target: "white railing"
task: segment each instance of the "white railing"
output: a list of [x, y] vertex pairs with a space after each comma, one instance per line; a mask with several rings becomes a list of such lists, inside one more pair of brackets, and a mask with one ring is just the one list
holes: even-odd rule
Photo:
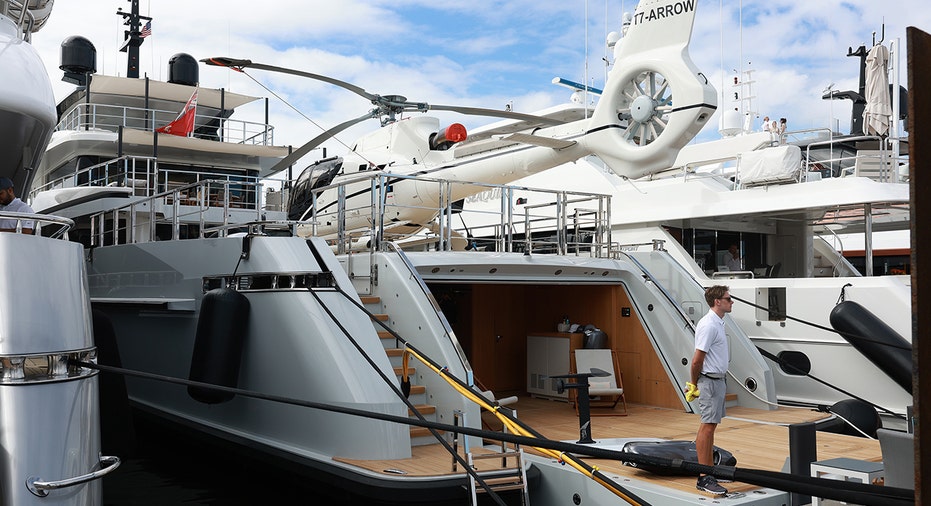
[[[338, 220], [331, 235], [322, 228], [322, 218], [315, 208], [316, 200], [305, 214], [313, 235], [329, 234], [338, 252], [374, 248], [383, 242], [394, 242], [406, 249], [450, 250], [460, 248], [510, 252], [571, 254], [604, 257], [611, 255], [610, 196], [605, 195], [448, 180], [383, 173], [363, 174], [349, 182], [318, 188], [314, 192], [328, 191], [336, 194], [335, 210], [329, 208], [326, 221]], [[418, 203], [401, 201], [395, 194], [401, 185], [415, 185], [419, 196], [431, 195], [436, 197], [418, 199]], [[431, 214], [433, 221], [417, 220], [421, 227], [398, 227], [399, 216]], [[351, 198], [367, 179], [370, 198], [349, 203]], [[361, 214], [369, 226], [353, 228], [347, 224], [347, 215], [358, 221]], [[356, 188], [356, 192], [346, 189], [350, 184]], [[390, 217], [386, 217], [386, 211], [390, 207]], [[433, 199], [435, 204], [424, 203]]]
[[[116, 132], [122, 127], [146, 131], [152, 131], [165, 125], [177, 118], [178, 110], [173, 111], [93, 103], [81, 103], [76, 105], [63, 116], [55, 129], [59, 131], [103, 130]], [[269, 124], [199, 115], [195, 116], [195, 132], [191, 135], [196, 138], [241, 144], [270, 146], [274, 144], [274, 128]]]
[[58, 227], [51, 232], [44, 235], [53, 239], [59, 239], [68, 240], [68, 232], [74, 225], [73, 221], [67, 218], [52, 215], [42, 214], [11, 212], [6, 212], [0, 211], [0, 223], [14, 221], [15, 223], [13, 227], [6, 227], [2, 228], [3, 232], [7, 233], [11, 232], [20, 234], [24, 233], [24, 229], [32, 229], [31, 235], [42, 235], [42, 229], [46, 227], [53, 226]]

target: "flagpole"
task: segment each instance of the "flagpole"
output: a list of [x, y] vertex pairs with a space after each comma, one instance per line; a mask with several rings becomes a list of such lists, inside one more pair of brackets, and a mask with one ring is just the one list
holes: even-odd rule
[[[123, 12], [122, 8], [118, 8], [117, 15], [122, 16], [124, 20], [123, 24], [130, 28], [124, 31], [126, 37], [119, 52], [128, 52], [127, 65], [127, 77], [132, 78], [139, 78], [139, 47], [142, 43], [144, 38], [151, 33], [151, 17], [147, 16], [141, 16], [139, 13], [139, 0], [129, 0], [131, 4], [131, 9], [129, 13]], [[147, 20], [145, 29], [146, 33], [141, 30], [141, 20]]]

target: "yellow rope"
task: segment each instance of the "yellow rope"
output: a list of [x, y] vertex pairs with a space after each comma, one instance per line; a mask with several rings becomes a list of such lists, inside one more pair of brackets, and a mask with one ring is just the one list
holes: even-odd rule
[[[472, 391], [445, 377], [441, 370], [432, 365], [429, 361], [410, 348], [405, 348], [403, 355], [403, 368], [406, 375], [408, 354], [412, 355], [429, 368], [449, 383], [455, 390], [468, 399], [494, 414], [510, 432], [526, 437], [536, 438], [536, 436], [499, 412], [500, 406], [494, 405], [482, 396], [477, 395]], [[572, 457], [567, 459], [563, 457], [564, 453], [549, 449], [537, 447], [532, 448], [560, 462], [567, 463], [581, 473], [587, 476], [608, 489], [631, 505], [640, 504], [622, 492], [612, 487], [605, 481], [593, 474], [599, 470], [594, 465], [591, 472], [586, 469]]]

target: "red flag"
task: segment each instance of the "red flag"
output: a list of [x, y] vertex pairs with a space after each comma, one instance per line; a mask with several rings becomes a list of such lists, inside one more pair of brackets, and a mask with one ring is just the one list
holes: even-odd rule
[[176, 119], [163, 127], [156, 129], [156, 132], [180, 136], [189, 136], [194, 130], [198, 90], [195, 88], [194, 92], [185, 105], [183, 109]]

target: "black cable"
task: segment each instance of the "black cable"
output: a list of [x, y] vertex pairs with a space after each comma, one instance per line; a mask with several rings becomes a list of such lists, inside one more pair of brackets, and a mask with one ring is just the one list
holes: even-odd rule
[[440, 430], [516, 444], [532, 446], [596, 458], [683, 471], [688, 474], [710, 474], [714, 476], [779, 490], [873, 506], [914, 504], [914, 491], [907, 489], [810, 477], [753, 469], [743, 469], [727, 466], [709, 466], [690, 461], [648, 456], [571, 443], [452, 425], [328, 404], [302, 400], [167, 376], [77, 360], [69, 360], [68, 364], [106, 372], [188, 386], [210, 389], [256, 399], [397, 423]]
[[765, 357], [775, 362], [781, 366], [787, 367], [811, 379], [852, 398], [867, 404], [896, 418], [905, 419], [905, 416], [894, 412], [884, 407], [877, 405], [841, 388], [831, 384], [813, 375], [802, 370], [796, 366], [757, 346], [758, 351]]
[[[370, 357], [323, 302], [315, 290], [308, 288], [308, 290], [334, 323], [338, 326], [344, 335], [357, 350], [371, 367], [383, 380], [389, 387], [405, 404], [410, 411], [421, 421], [426, 421], [425, 417], [401, 391], [398, 386], [381, 371]], [[442, 436], [436, 428], [426, 427], [434, 437], [487, 493], [499, 506], [507, 506], [504, 502], [478, 474], [468, 463]], [[373, 322], [379, 320], [372, 318]], [[344, 292], [336, 288], [340, 293]], [[372, 316], [362, 307], [365, 312]]]
[[[415, 352], [432, 366], [461, 387], [467, 389], [480, 396], [483, 394], [474, 391], [473, 387], [454, 375], [450, 374], [448, 369], [439, 364], [420, 351], [383, 322], [373, 318], [370, 312], [347, 293], [336, 286], [337, 291], [358, 308], [367, 314], [374, 321], [393, 336], [397, 340]], [[590, 473], [604, 482], [612, 489], [623, 494], [639, 504], [645, 506], [649, 506], [648, 502], [628, 490], [593, 467], [580, 460], [573, 458], [573, 461]], [[545, 437], [517, 418], [506, 412], [498, 411], [504, 416], [537, 438], [545, 439]], [[532, 443], [527, 443], [531, 446], [539, 446]]]
[[898, 349], [907, 350], [911, 350], [910, 346], [904, 346], [883, 342], [872, 338], [838, 330], [794, 317], [790, 316], [784, 311], [772, 310], [769, 308], [761, 306], [731, 294], [733, 299], [750, 306], [784, 318], [793, 321], [825, 331], [851, 337], [875, 344], [881, 345]]
[[[868, 404], [874, 408], [880, 410], [894, 418], [905, 419], [905, 416], [882, 406], [877, 405], [839, 387], [823, 380], [809, 373], [802, 370], [796, 366], [783, 360], [758, 346], [756, 346], [760, 353], [767, 358], [775, 362], [781, 366], [789, 368], [800, 374], [805, 376], [834, 390], [847, 396]], [[839, 331], [804, 320], [789, 316], [784, 312], [777, 311], [775, 314], [800, 323], [822, 330], [854, 337], [879, 344], [904, 349], [903, 347], [881, 342], [871, 339]], [[735, 300], [761, 310], [772, 312], [767, 308], [756, 304], [731, 294], [731, 297]]]

